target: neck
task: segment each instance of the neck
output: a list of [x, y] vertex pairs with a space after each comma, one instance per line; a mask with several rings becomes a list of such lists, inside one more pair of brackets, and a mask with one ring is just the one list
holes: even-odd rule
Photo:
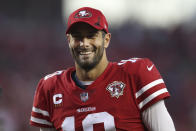
[[109, 63], [105, 54], [106, 53], [104, 53], [102, 58], [98, 64], [92, 69], [88, 71], [85, 70], [80, 67], [78, 66], [80, 65], [75, 64], [76, 66], [76, 74], [78, 79], [82, 81], [92, 81], [96, 80], [96, 78], [100, 76], [104, 71], [106, 68], [108, 64]]

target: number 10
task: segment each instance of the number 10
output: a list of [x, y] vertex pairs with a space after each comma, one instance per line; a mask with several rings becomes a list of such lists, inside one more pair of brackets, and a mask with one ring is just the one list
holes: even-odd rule
[[[86, 131], [93, 131], [93, 124], [104, 123], [104, 127], [105, 131], [116, 131], [114, 121], [114, 117], [108, 113], [106, 112], [99, 112], [101, 113], [96, 113], [88, 114], [84, 119], [82, 122], [83, 130]], [[63, 130], [64, 131], [75, 131], [75, 120], [74, 116], [70, 116], [72, 117], [66, 117], [63, 122], [61, 127]]]

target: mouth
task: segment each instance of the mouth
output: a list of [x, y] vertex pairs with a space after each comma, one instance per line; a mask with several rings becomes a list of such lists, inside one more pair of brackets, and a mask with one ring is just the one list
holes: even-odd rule
[[92, 46], [92, 47], [85, 48], [83, 47], [79, 47], [73, 48], [73, 52], [75, 57], [78, 61], [87, 61], [88, 60], [89, 61], [90, 60], [95, 56], [97, 48]]
[[82, 57], [89, 57], [95, 53], [95, 48], [87, 48], [89, 49], [85, 48], [83, 49], [79, 48], [81, 49], [77, 49], [77, 54]]
[[91, 59], [89, 58], [93, 57], [94, 52], [92, 51], [80, 51], [79, 53], [79, 57], [82, 61], [82, 59], [84, 60]]
[[93, 53], [92, 51], [81, 51], [80, 50], [79, 55], [89, 55]]

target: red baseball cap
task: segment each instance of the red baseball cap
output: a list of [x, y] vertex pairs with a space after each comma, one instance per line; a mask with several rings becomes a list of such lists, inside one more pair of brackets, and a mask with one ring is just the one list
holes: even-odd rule
[[99, 30], [103, 30], [107, 32], [108, 34], [108, 24], [106, 19], [102, 12], [96, 9], [88, 7], [84, 7], [80, 8], [73, 12], [69, 17], [67, 25], [66, 34], [68, 34], [72, 25], [79, 22], [83, 22], [86, 23]]

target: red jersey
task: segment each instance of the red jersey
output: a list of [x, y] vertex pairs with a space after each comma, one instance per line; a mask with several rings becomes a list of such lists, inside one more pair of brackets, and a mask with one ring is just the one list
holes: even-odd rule
[[60, 131], [100, 131], [104, 130], [109, 131], [118, 131], [122, 130], [133, 131], [144, 131], [145, 127], [142, 121], [141, 115], [142, 111], [149, 107], [160, 100], [169, 96], [169, 94], [162, 78], [155, 66], [150, 60], [146, 59], [133, 58], [128, 60], [123, 60], [119, 63], [112, 63], [110, 62], [104, 72], [90, 85], [85, 89], [78, 87], [72, 78], [72, 74], [75, 70], [75, 68], [70, 68], [63, 71], [58, 71], [43, 78], [39, 83], [34, 97], [34, 101], [31, 116], [30, 124], [39, 127], [55, 128]]

